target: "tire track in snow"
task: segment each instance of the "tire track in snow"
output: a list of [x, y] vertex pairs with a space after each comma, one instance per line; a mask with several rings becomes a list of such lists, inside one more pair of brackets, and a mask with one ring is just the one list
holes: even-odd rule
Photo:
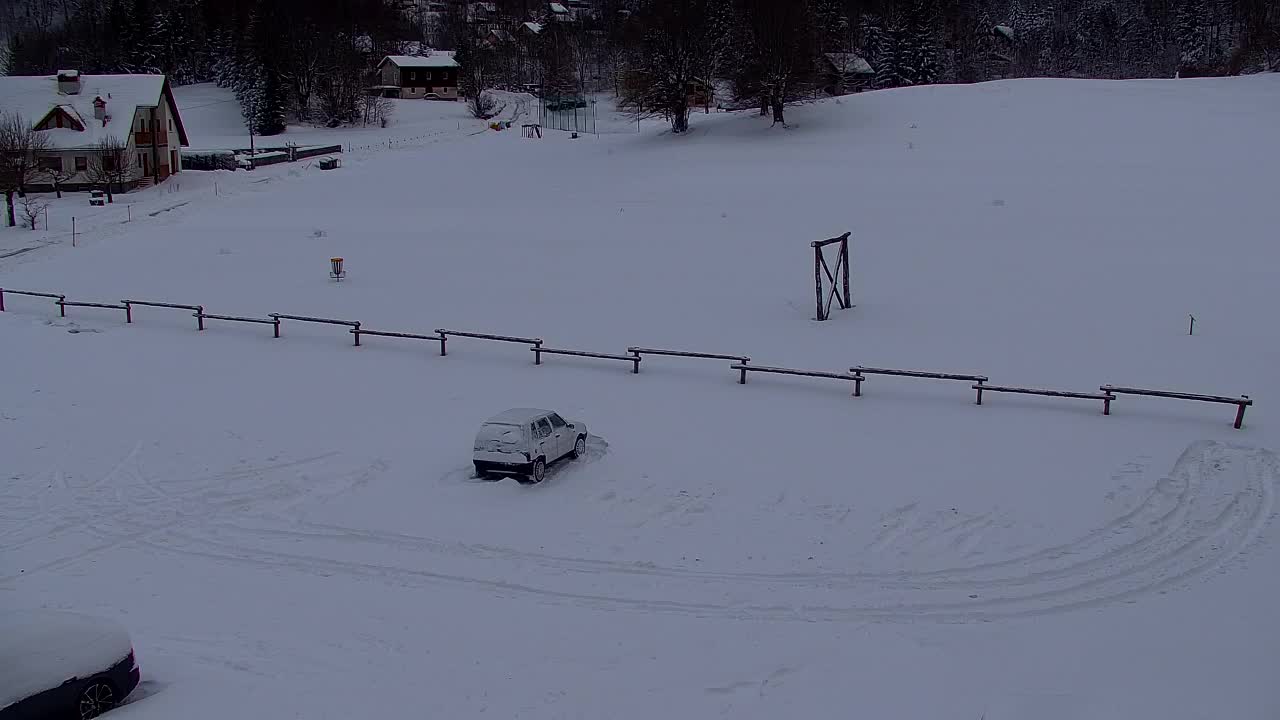
[[[1137, 507], [1076, 541], [1002, 561], [931, 571], [823, 573], [742, 573], [706, 571], [531, 553], [512, 549], [308, 524], [301, 530], [211, 524], [198, 532], [173, 525], [137, 541], [155, 550], [262, 568], [283, 568], [329, 576], [371, 577], [404, 586], [451, 584], [507, 596], [601, 608], [738, 618], [838, 621], [862, 618], [960, 621], [1048, 614], [1128, 600], [1177, 586], [1222, 566], [1254, 539], [1272, 513], [1280, 465], [1272, 452], [1202, 441], [1181, 455], [1169, 477], [1158, 482]], [[298, 540], [335, 542], [345, 553], [362, 544], [401, 549], [407, 553], [429, 553], [430, 570], [406, 564], [366, 562], [270, 549], [272, 538], [296, 546]], [[839, 606], [810, 604], [815, 594], [842, 599]], [[602, 588], [572, 589], [573, 579]], [[1128, 533], [1124, 542], [1109, 546], [1106, 540]], [[743, 602], [723, 602], [734, 595], [749, 599]], [[647, 577], [666, 580], [661, 589]], [[656, 591], [672, 597], [642, 597]], [[1230, 459], [1244, 462], [1238, 473]], [[762, 596], [778, 602], [758, 604]], [[1243, 473], [1243, 484], [1230, 485]], [[514, 581], [523, 575], [534, 581]]]

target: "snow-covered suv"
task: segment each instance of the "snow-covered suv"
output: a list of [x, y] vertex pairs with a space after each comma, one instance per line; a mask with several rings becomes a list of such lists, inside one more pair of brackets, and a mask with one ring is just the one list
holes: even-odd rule
[[547, 466], [565, 457], [577, 458], [585, 453], [588, 433], [585, 423], [567, 421], [555, 412], [540, 409], [518, 408], [505, 411], [487, 420], [478, 431], [473, 448], [473, 460], [477, 477], [514, 474], [520, 482], [540, 483], [545, 477]]

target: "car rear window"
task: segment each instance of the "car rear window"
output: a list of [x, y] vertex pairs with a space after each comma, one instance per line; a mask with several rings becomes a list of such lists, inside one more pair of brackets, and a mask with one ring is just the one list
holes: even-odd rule
[[506, 444], [518, 444], [522, 439], [521, 427], [517, 425], [492, 423], [483, 424], [478, 433], [478, 439], [485, 441], [497, 441]]

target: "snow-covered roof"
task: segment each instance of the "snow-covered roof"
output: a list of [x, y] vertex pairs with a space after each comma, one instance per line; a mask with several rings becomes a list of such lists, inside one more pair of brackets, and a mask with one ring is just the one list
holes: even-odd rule
[[110, 620], [73, 613], [49, 610], [26, 610], [0, 612], [0, 665], [6, 669], [0, 675], [0, 709], [36, 693], [57, 687], [72, 678], [84, 677], [106, 670], [129, 655], [132, 650], [130, 637], [123, 627]]
[[[61, 107], [67, 114], [83, 123], [84, 131], [69, 128], [56, 128], [41, 132], [49, 138], [50, 149], [91, 149], [104, 139], [112, 139], [127, 145], [132, 127], [135, 112], [138, 107], [158, 107], [168, 90], [165, 75], [97, 75], [79, 74], [80, 88], [79, 94], [64, 94], [59, 91], [58, 76], [0, 76], [0, 106], [6, 112], [15, 112], [34, 127], [42, 121], [56, 107]], [[107, 123], [94, 119], [94, 99], [99, 97], [106, 103]], [[185, 131], [175, 113], [175, 120], [182, 144], [186, 144]], [[59, 71], [64, 77], [70, 71]]]
[[846, 73], [867, 74], [875, 74], [869, 63], [861, 57], [853, 53], [826, 53], [825, 55], [836, 69]]
[[992, 29], [996, 32], [1010, 40], [1015, 39], [1015, 31], [1011, 27], [1004, 25], [997, 25]]
[[390, 62], [401, 68], [444, 68], [459, 67], [452, 51], [438, 51], [426, 56], [388, 55], [378, 66]]
[[542, 33], [543, 27], [540, 23], [534, 22], [524, 22], [523, 25], [526, 29], [535, 34]]
[[513, 408], [498, 414], [488, 419], [485, 423], [508, 424], [523, 425], [551, 412], [547, 410], [531, 408]]

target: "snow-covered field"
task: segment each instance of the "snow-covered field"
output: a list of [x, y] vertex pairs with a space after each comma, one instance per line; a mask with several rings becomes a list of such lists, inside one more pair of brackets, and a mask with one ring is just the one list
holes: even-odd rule
[[[285, 166], [223, 176], [231, 192], [204, 192], [211, 176], [182, 174], [187, 204], [91, 230], [75, 249], [57, 239], [0, 261], [0, 287], [65, 292], [71, 300], [153, 299], [204, 305], [209, 313], [319, 315], [359, 320], [369, 329], [430, 333], [436, 327], [539, 336], [550, 346], [616, 352], [634, 344], [751, 355], [753, 363], [839, 371], [856, 364], [987, 374], [993, 382], [1090, 391], [1107, 382], [1254, 397], [1241, 431], [1231, 429], [1234, 407], [1121, 396], [1107, 418], [1095, 402], [993, 395], [979, 408], [966, 384], [872, 377], [854, 399], [846, 382], [757, 376], [741, 387], [725, 362], [646, 359], [638, 376], [620, 362], [548, 356], [536, 367], [527, 348], [457, 338], [441, 358], [434, 343], [370, 337], [355, 349], [343, 328], [285, 323], [281, 340], [268, 327], [213, 321], [199, 334], [188, 312], [138, 308], [131, 326], [120, 311], [70, 307], [64, 320], [49, 301], [6, 296], [0, 393], [0, 605], [67, 609], [116, 617], [131, 630], [145, 682], [120, 718], [310, 717], [733, 718], [826, 717], [1010, 719], [1273, 718], [1279, 715], [1276, 512], [1280, 340], [1274, 330], [1280, 75], [1223, 80], [1118, 82], [1022, 81], [871, 93], [789, 111], [789, 131], [750, 115], [699, 115], [689, 136], [673, 137], [651, 123], [636, 135], [525, 140], [516, 132], [455, 131], [432, 144], [350, 156], [337, 172]], [[596, 435], [586, 459], [556, 468], [540, 487], [471, 479], [471, 436], [484, 417], [511, 406], [548, 406], [587, 421]], [[811, 241], [852, 231], [854, 309], [814, 323]], [[347, 282], [328, 280], [330, 256], [346, 257]], [[446, 125], [460, 106], [423, 103]]]

